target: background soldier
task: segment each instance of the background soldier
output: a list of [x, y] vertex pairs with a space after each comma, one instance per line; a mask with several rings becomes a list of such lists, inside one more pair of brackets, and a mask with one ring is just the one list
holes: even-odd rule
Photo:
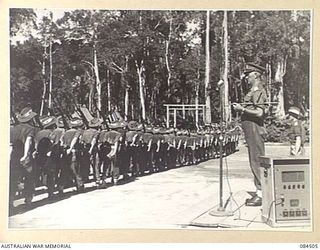
[[262, 206], [262, 201], [260, 167], [259, 157], [265, 154], [264, 138], [266, 131], [264, 128], [264, 116], [266, 109], [264, 104], [267, 100], [267, 96], [264, 87], [265, 82], [263, 80], [262, 75], [265, 70], [263, 67], [253, 64], [248, 64], [244, 73], [248, 84], [250, 88], [249, 92], [245, 95], [244, 101], [251, 104], [244, 106], [234, 102], [233, 106], [235, 111], [241, 112], [242, 127], [247, 145], [248, 145], [248, 149], [250, 165], [254, 178], [254, 183], [256, 187], [256, 194], [250, 199], [246, 199], [246, 206]]

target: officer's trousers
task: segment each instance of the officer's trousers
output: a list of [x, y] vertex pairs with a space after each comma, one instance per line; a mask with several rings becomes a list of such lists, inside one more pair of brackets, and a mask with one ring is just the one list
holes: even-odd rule
[[248, 150], [250, 166], [252, 172], [254, 176], [254, 183], [257, 189], [257, 190], [261, 190], [260, 164], [260, 162], [259, 157], [265, 155], [264, 135], [264, 131], [262, 127], [261, 127], [255, 123], [250, 121], [243, 121], [242, 123], [242, 127], [247, 145], [248, 145]]

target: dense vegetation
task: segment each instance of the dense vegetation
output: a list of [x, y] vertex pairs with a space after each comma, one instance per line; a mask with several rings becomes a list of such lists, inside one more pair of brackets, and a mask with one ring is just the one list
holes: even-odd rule
[[[10, 79], [12, 108], [16, 111], [29, 104], [38, 112], [45, 114], [49, 112], [48, 107], [53, 108], [51, 93], [60, 100], [65, 110], [72, 112], [74, 107], [68, 96], [74, 96], [78, 103], [86, 105], [94, 113], [96, 106], [106, 113], [115, 107], [130, 119], [146, 120], [165, 119], [164, 103], [205, 103], [205, 94], [210, 96], [212, 123], [220, 119], [220, 95], [217, 83], [223, 78], [224, 70], [228, 69], [229, 102], [241, 101], [245, 90], [241, 80], [241, 72], [247, 62], [255, 62], [267, 68], [266, 85], [270, 101], [277, 102], [270, 114], [275, 120], [283, 118], [286, 110], [293, 104], [305, 111], [309, 108], [310, 11], [162, 11], [132, 10], [128, 11], [94, 10], [81, 10], [65, 11], [63, 17], [55, 20], [53, 11], [41, 17], [32, 9], [10, 9]], [[206, 47], [210, 52], [210, 65], [207, 61]], [[206, 74], [206, 67], [210, 67], [209, 78]], [[228, 57], [227, 66], [225, 53], [226, 49]], [[210, 82], [205, 90], [206, 79]], [[207, 30], [207, 20], [210, 24]]]

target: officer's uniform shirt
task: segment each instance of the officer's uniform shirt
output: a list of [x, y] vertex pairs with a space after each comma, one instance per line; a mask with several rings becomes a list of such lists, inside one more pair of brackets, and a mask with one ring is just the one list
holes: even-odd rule
[[[250, 105], [252, 104], [246, 106], [247, 109], [254, 109], [258, 108], [262, 109], [265, 114], [266, 106], [264, 103], [267, 102], [267, 95], [265, 89], [261, 88], [263, 89], [258, 89], [254, 91], [248, 93], [244, 98], [244, 102], [250, 102], [254, 104]], [[244, 114], [241, 116], [241, 120], [244, 121], [251, 121], [255, 123], [260, 126], [263, 126], [264, 115], [261, 117], [253, 117], [252, 115]]]

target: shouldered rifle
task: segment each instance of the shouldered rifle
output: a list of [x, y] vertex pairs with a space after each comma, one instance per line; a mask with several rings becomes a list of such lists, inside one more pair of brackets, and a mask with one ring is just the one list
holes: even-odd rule
[[103, 121], [103, 122], [106, 126], [108, 131], [109, 130], [110, 130], [108, 123], [107, 118], [98, 107], [95, 100], [94, 102], [93, 100], [93, 104], [95, 108], [98, 112], [101, 117], [102, 117]]
[[70, 114], [63, 109], [63, 106], [58, 98], [58, 97], [52, 95], [54, 101], [57, 107], [58, 111], [68, 119], [70, 120], [71, 118]]
[[87, 129], [89, 127], [88, 125], [88, 121], [85, 116], [84, 114], [76, 102], [73, 96], [71, 96], [71, 99], [74, 106], [76, 110], [76, 111], [80, 116], [84, 123]]
[[[60, 106], [57, 105], [57, 108], [60, 116], [61, 116], [65, 129], [69, 129], [70, 127], [68, 121], [69, 119], [63, 111]], [[56, 101], [55, 102], [56, 104]]]
[[70, 119], [70, 118], [63, 110], [60, 102], [56, 97], [52, 95], [52, 94], [51, 92], [52, 98], [52, 99], [59, 113], [59, 114], [62, 118], [62, 119], [65, 129], [69, 129], [70, 128], [69, 126], [68, 119]]

